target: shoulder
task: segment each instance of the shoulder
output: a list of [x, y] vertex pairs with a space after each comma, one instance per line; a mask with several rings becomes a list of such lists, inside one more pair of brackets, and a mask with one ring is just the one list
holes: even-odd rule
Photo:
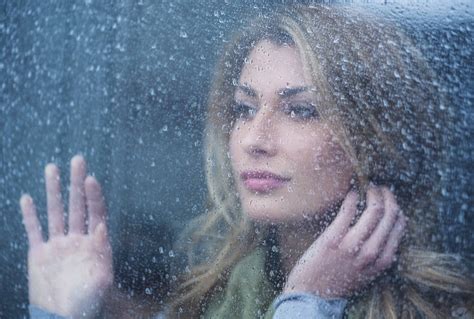
[[255, 249], [239, 261], [230, 272], [226, 290], [230, 293], [242, 295], [258, 294], [262, 297], [269, 294], [272, 290], [272, 286], [266, 275], [265, 268], [265, 251], [262, 249]]
[[265, 251], [261, 249], [257, 249], [252, 251], [238, 262], [231, 270], [224, 289], [220, 292], [218, 291], [212, 296], [204, 316], [204, 318], [259, 318], [264, 316], [272, 300], [275, 296], [271, 284], [266, 277], [264, 264], [265, 260]]
[[230, 280], [234, 277], [240, 278], [243, 274], [254, 278], [262, 278], [262, 276], [265, 276], [264, 266], [265, 260], [265, 252], [261, 249], [256, 249], [251, 252], [246, 256], [239, 261], [232, 270], [230, 276]]

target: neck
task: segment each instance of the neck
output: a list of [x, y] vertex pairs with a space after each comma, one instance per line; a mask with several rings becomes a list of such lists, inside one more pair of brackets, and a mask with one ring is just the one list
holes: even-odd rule
[[282, 270], [284, 275], [287, 276], [299, 259], [314, 242], [332, 221], [336, 214], [334, 214], [334, 208], [333, 208], [318, 216], [325, 216], [321, 218], [306, 219], [303, 221], [295, 223], [283, 223], [277, 226], [278, 239]]

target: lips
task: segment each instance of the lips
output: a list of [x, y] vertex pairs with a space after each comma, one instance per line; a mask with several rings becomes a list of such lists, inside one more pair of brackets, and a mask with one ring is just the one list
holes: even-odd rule
[[241, 178], [246, 188], [251, 191], [261, 193], [266, 193], [283, 186], [291, 179], [266, 171], [245, 171], [241, 173]]

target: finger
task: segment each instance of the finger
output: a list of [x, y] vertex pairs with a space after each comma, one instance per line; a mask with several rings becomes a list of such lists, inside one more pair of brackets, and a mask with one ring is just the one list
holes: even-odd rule
[[374, 262], [384, 246], [397, 219], [400, 210], [392, 193], [387, 188], [383, 188], [382, 190], [385, 206], [384, 215], [373, 232], [363, 245], [359, 253], [358, 259], [361, 264], [366, 264]]
[[351, 190], [346, 196], [342, 204], [338, 214], [334, 220], [327, 228], [324, 232], [322, 236], [330, 241], [333, 245], [337, 246], [346, 233], [352, 221], [355, 216], [357, 209], [357, 205], [358, 197], [356, 193]]
[[74, 233], [85, 233], [85, 220], [86, 212], [85, 201], [84, 180], [86, 176], [86, 165], [85, 161], [82, 156], [76, 154], [71, 160], [71, 180], [69, 200], [69, 232]]
[[96, 240], [96, 244], [98, 249], [101, 250], [109, 248], [108, 241], [108, 235], [107, 228], [105, 222], [100, 222], [97, 226], [93, 233], [94, 236]]
[[61, 196], [60, 183], [60, 174], [59, 170], [56, 165], [52, 164], [48, 164], [45, 168], [45, 177], [47, 200], [48, 222], [48, 230], [50, 238], [56, 236], [64, 234], [64, 211], [63, 204]]
[[88, 176], [85, 181], [85, 188], [86, 200], [89, 217], [89, 221], [88, 230], [89, 234], [93, 233], [99, 223], [105, 222], [106, 214], [106, 207], [102, 192], [100, 185], [96, 179], [92, 176]]
[[406, 217], [399, 213], [396, 223], [391, 231], [384, 248], [382, 252], [375, 262], [375, 268], [378, 270], [387, 269], [396, 259], [396, 254], [405, 230], [406, 224]]
[[38, 219], [35, 206], [32, 198], [28, 195], [23, 195], [20, 199], [20, 205], [22, 213], [23, 218], [23, 222], [26, 230], [30, 248], [32, 248], [39, 244], [44, 242], [41, 229], [41, 226]]
[[343, 245], [355, 245], [360, 248], [364, 241], [368, 238], [375, 228], [379, 223], [384, 213], [384, 199], [382, 191], [379, 187], [371, 186], [367, 192], [367, 205], [365, 210], [358, 221], [348, 232], [344, 240]]

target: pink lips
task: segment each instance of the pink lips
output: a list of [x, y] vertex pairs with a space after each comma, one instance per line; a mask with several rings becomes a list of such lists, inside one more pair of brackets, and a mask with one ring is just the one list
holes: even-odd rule
[[245, 187], [251, 191], [258, 192], [268, 192], [274, 189], [281, 187], [290, 180], [290, 179], [272, 173], [267, 171], [245, 171], [241, 173], [241, 179], [243, 180]]

